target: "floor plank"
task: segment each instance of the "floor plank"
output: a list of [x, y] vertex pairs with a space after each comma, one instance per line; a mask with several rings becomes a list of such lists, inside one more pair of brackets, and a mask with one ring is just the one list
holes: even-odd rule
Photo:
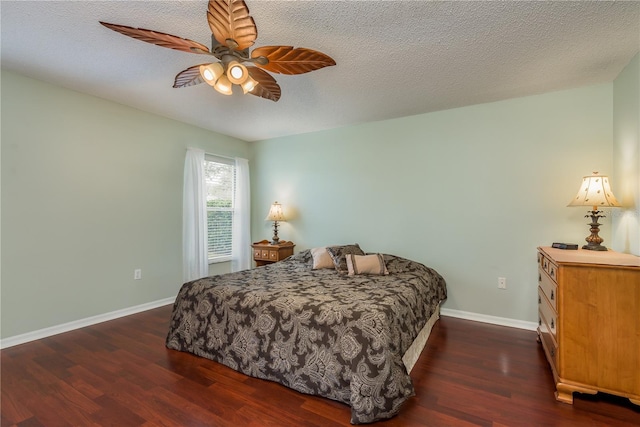
[[[168, 328], [171, 305], [6, 349], [1, 351], [1, 410], [0, 423], [2, 427], [53, 426], [181, 426], [185, 427], [206, 426], [236, 427], [253, 426], [302, 427], [349, 426], [350, 412], [346, 405], [319, 397], [304, 395], [270, 382], [248, 377], [215, 362], [167, 349], [163, 344]], [[573, 406], [555, 401], [551, 372], [534, 332], [444, 317], [437, 324], [411, 375], [417, 394], [406, 403], [397, 417], [374, 424], [386, 427], [405, 426], [590, 426], [627, 427], [640, 425], [640, 408], [623, 399], [607, 395], [575, 395]]]

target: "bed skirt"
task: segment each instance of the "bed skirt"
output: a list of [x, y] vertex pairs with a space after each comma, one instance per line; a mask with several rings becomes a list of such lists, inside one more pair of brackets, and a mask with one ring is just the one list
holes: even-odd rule
[[436, 309], [425, 325], [420, 331], [415, 339], [403, 356], [402, 360], [407, 370], [407, 373], [411, 373], [413, 368], [424, 348], [430, 335], [432, 329], [439, 317], [440, 311], [440, 305], [438, 305]]

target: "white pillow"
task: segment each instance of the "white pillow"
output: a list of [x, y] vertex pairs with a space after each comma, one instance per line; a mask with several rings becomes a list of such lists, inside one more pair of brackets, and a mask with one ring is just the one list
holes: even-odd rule
[[368, 274], [379, 275], [388, 275], [389, 273], [384, 262], [383, 256], [381, 254], [361, 255], [347, 254], [346, 256], [348, 275]]
[[310, 250], [311, 254], [313, 258], [313, 265], [312, 269], [334, 268], [334, 263], [332, 258], [325, 247], [317, 247], [319, 248], [314, 248]]

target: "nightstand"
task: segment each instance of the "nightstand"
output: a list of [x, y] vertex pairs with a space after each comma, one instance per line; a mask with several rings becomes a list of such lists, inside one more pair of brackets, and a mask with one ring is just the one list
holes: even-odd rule
[[268, 240], [264, 240], [252, 244], [254, 261], [258, 267], [277, 262], [293, 255], [295, 245], [293, 242], [285, 241], [280, 241], [277, 245], [272, 245]]

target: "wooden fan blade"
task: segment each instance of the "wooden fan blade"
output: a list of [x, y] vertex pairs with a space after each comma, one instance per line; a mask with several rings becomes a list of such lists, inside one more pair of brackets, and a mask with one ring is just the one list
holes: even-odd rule
[[249, 92], [250, 94], [277, 102], [280, 98], [281, 94], [281, 88], [273, 77], [265, 71], [255, 67], [247, 66], [247, 69], [251, 77], [259, 83], [253, 90]]
[[188, 68], [182, 71], [176, 75], [175, 80], [173, 87], [176, 88], [181, 88], [196, 85], [205, 82], [200, 73], [199, 67], [202, 65], [209, 65], [207, 64], [200, 64]]
[[[130, 27], [122, 25], [112, 24], [100, 21], [102, 25], [112, 30], [133, 38], [159, 46], [192, 53], [209, 53], [208, 47], [200, 43], [168, 34], [151, 30]], [[204, 52], [193, 51], [192, 48], [199, 50]]]
[[256, 65], [266, 70], [277, 73], [293, 75], [305, 73], [326, 67], [336, 65], [336, 63], [332, 58], [325, 54], [311, 49], [303, 48], [294, 48], [290, 46], [265, 46], [254, 49], [251, 54], [252, 59], [263, 55], [269, 60], [267, 64], [263, 65], [256, 63]]
[[253, 45], [257, 37], [257, 29], [254, 20], [249, 14], [248, 8], [243, 0], [210, 0], [207, 15], [207, 19], [211, 30], [216, 40], [223, 45], [234, 48], [234, 46], [229, 46], [227, 39], [234, 40], [237, 44], [236, 50], [243, 50]]

